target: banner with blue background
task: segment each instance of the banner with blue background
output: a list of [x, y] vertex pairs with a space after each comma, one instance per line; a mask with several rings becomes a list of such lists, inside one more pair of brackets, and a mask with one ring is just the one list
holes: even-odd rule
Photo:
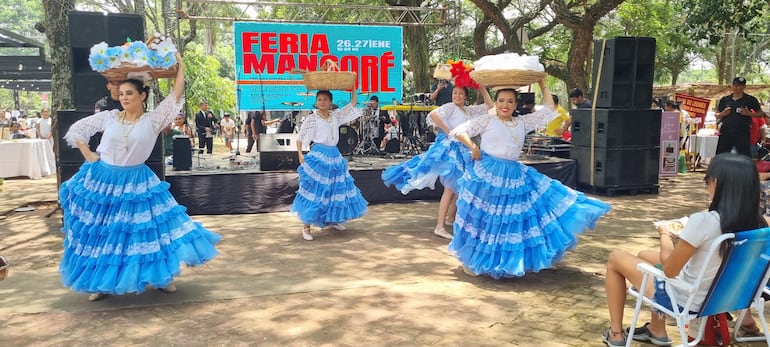
[[[358, 76], [359, 103], [363, 103], [373, 95], [377, 95], [381, 103], [388, 104], [394, 99], [400, 101], [402, 96], [402, 27], [392, 26], [337, 25], [277, 23], [234, 22], [236, 90], [239, 110], [286, 110], [311, 109], [315, 99], [315, 91], [306, 89], [297, 70], [316, 71], [329, 60], [336, 62], [342, 71], [356, 72]], [[335, 104], [343, 106], [350, 102], [350, 91], [332, 91]]]

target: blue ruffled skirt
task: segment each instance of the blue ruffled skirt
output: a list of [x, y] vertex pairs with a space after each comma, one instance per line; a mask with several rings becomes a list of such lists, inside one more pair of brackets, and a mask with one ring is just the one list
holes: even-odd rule
[[449, 137], [443, 132], [439, 132], [435, 142], [427, 151], [405, 162], [385, 168], [381, 176], [386, 186], [394, 185], [402, 194], [407, 194], [413, 190], [418, 190], [426, 188], [435, 189], [435, 181], [440, 178], [443, 185], [456, 191], [458, 181], [464, 174], [466, 170], [472, 163], [470, 152], [463, 144]]
[[540, 173], [536, 170], [513, 160], [499, 159], [483, 153], [481, 159], [475, 162], [468, 175], [459, 182], [457, 206], [458, 210], [454, 225], [454, 236], [448, 248], [454, 253], [465, 266], [477, 274], [485, 274], [497, 279], [504, 277], [522, 277], [528, 272], [537, 272], [551, 267], [562, 258], [565, 252], [575, 247], [578, 241], [577, 236], [587, 228], [593, 229], [596, 221], [610, 210], [610, 205], [594, 198], [590, 198]]
[[126, 167], [114, 166], [99, 161], [92, 163], [86, 162], [72, 178], [60, 186], [59, 197], [63, 212], [64, 253], [59, 268], [63, 284], [78, 292], [115, 294], [142, 293], [147, 285], [159, 288], [166, 288], [180, 272], [180, 264], [184, 263], [190, 266], [200, 265], [214, 258], [218, 253], [213, 245], [222, 238], [190, 218], [186, 213], [186, 208], [178, 204], [168, 190], [170, 184], [161, 181], [145, 164]]
[[290, 213], [294, 214], [305, 224], [323, 227], [334, 224], [338, 224], [363, 216], [367, 211], [367, 202], [363, 197], [359, 189], [355, 186], [354, 181], [348, 170], [347, 160], [343, 158], [336, 146], [329, 146], [315, 143], [304, 157], [304, 163], [298, 168], [299, 180], [299, 188], [291, 208]]

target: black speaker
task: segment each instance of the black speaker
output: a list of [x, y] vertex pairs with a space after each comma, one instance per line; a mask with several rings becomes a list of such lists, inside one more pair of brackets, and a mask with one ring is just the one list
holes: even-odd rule
[[166, 166], [164, 162], [162, 161], [149, 161], [149, 160], [144, 163], [156, 174], [156, 176], [162, 181], [166, 180], [165, 179], [165, 170]]
[[618, 37], [607, 41], [602, 52], [602, 41], [594, 41], [594, 58], [592, 84], [592, 89], [596, 94], [596, 99], [592, 101], [599, 108], [648, 108], [652, 98], [652, 92], [654, 73], [656, 42], [654, 38], [640, 37]]
[[296, 144], [297, 138], [297, 134], [260, 134], [259, 139], [259, 145], [260, 151], [259, 155], [260, 161], [260, 170], [264, 171], [283, 170], [296, 170], [299, 165], [299, 161]]
[[191, 143], [189, 137], [185, 136], [176, 136], [173, 140], [173, 166], [174, 170], [191, 170], [192, 164], [192, 148]]
[[125, 44], [129, 38], [132, 41], [145, 41], [144, 28], [144, 22], [143, 17], [137, 14], [111, 13], [107, 15], [107, 42], [109, 46], [119, 46]]
[[634, 147], [660, 146], [661, 119], [662, 110], [642, 109], [596, 109], [594, 133], [592, 133], [592, 109], [572, 109], [570, 113], [572, 120], [572, 144], [576, 146], [590, 146], [592, 134], [594, 137], [594, 147], [603, 148]]
[[93, 12], [71, 11], [69, 14], [69, 32], [70, 46], [73, 48], [90, 48], [98, 43], [107, 41], [107, 16], [100, 12]]
[[63, 183], [68, 180], [77, 173], [83, 163], [83, 160], [79, 163], [57, 163], [57, 173], [59, 176], [59, 182]]
[[[84, 160], [82, 154], [78, 148], [71, 148], [63, 138], [66, 134], [72, 124], [81, 119], [94, 113], [87, 111], [61, 110], [57, 111], [55, 120], [57, 132], [59, 139], [58, 153], [56, 153], [56, 158], [59, 163], [75, 164], [80, 165]], [[96, 151], [96, 149], [101, 140], [101, 133], [94, 134], [89, 141], [89, 146], [92, 151]]]
[[146, 162], [155, 161], [163, 162], [164, 158], [164, 145], [163, 136], [162, 132], [161, 132], [156, 139], [156, 143], [155, 144], [152, 152]]
[[578, 185], [585, 186], [591, 186], [590, 178], [593, 174], [594, 179], [593, 186], [603, 188], [642, 187], [657, 185], [659, 176], [660, 147], [628, 148], [609, 149], [605, 148], [594, 148], [594, 168], [591, 172], [591, 154], [590, 147], [574, 146], [570, 150], [571, 158], [577, 161], [577, 177]]
[[95, 109], [94, 105], [97, 101], [108, 93], [106, 86], [106, 79], [98, 73], [91, 71], [87, 72], [73, 73], [72, 80], [72, 92], [73, 104], [77, 110], [90, 111], [92, 114]]

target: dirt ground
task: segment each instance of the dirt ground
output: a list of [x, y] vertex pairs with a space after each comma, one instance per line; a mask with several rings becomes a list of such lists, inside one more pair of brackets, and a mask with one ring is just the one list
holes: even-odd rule
[[[644, 249], [657, 248], [657, 234], [651, 225], [653, 220], [679, 218], [707, 207], [702, 171], [661, 180], [660, 195], [599, 197], [612, 204], [613, 210], [592, 230], [581, 236], [579, 245], [552, 269], [514, 279], [497, 280], [466, 276], [453, 256], [446, 249], [447, 241], [431, 235], [437, 203], [426, 202], [374, 205], [365, 217], [348, 223], [348, 231], [325, 230], [315, 232], [315, 242], [302, 241], [299, 222], [287, 213], [240, 215], [195, 216], [196, 220], [223, 236], [218, 257], [204, 266], [186, 269], [176, 281], [178, 293], [170, 294], [150, 290], [142, 294], [108, 298], [94, 303], [62, 286], [56, 269], [62, 252], [61, 213], [56, 210], [56, 179], [30, 180], [6, 180], [0, 198], [0, 252], [12, 263], [9, 277], [0, 283], [0, 346], [365, 346], [601, 346], [600, 333], [609, 324], [602, 284], [608, 252], [619, 248], [634, 253]], [[32, 212], [12, 212], [23, 205], [37, 208]], [[679, 339], [674, 327], [669, 326], [669, 334], [676, 343]], [[633, 302], [627, 303], [626, 322], [630, 321]]]

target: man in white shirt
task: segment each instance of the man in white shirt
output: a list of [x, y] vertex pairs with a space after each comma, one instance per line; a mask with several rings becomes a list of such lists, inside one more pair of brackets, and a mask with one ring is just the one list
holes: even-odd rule
[[229, 113], [224, 113], [223, 119], [220, 122], [220, 126], [222, 130], [225, 144], [228, 149], [232, 152], [232, 141], [235, 134], [235, 130], [236, 124], [231, 118]]

